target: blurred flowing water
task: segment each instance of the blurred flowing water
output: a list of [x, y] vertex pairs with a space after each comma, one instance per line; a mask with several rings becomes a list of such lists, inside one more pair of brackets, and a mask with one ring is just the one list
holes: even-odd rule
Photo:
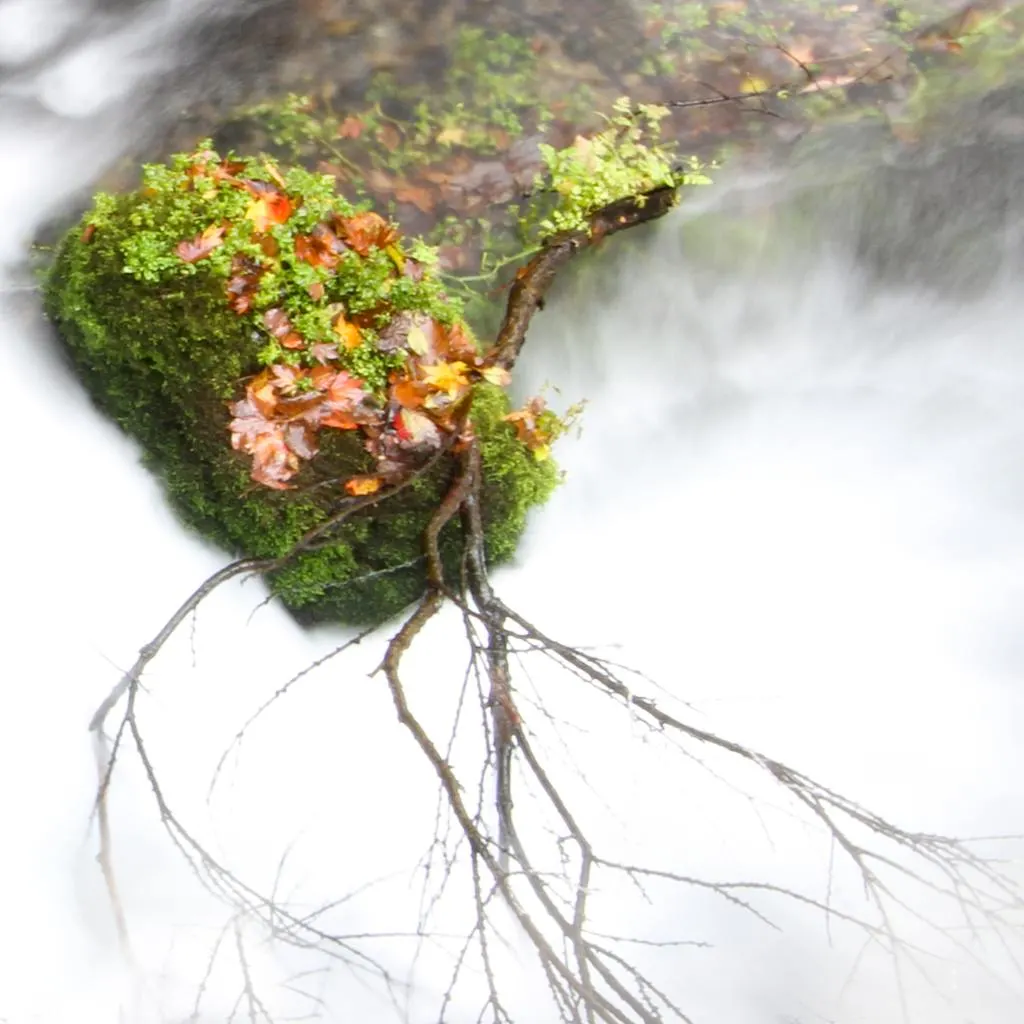
[[[497, 575], [499, 592], [548, 633], [581, 645], [604, 644], [661, 683], [694, 723], [755, 745], [913, 830], [991, 836], [1023, 831], [1021, 598], [1024, 587], [1024, 304], [1019, 285], [1021, 112], [1013, 92], [951, 118], [948, 132], [910, 162], [844, 134], [781, 171], [728, 174], [664, 223], [603, 252], [571, 273], [532, 330], [517, 385], [525, 393], [552, 381], [568, 400], [589, 399], [581, 439], [562, 443], [568, 482], [535, 518], [517, 565]], [[119, 954], [89, 815], [97, 778], [86, 725], [96, 705], [180, 601], [226, 558], [177, 526], [132, 445], [96, 414], [54, 350], [24, 271], [24, 249], [41, 224], [73, 203], [139, 130], [158, 83], [231, 11], [212, 0], [156, 0], [134, 4], [0, 1], [2, 359], [9, 461], [4, 492], [5, 678], [0, 699], [0, 888], [0, 1019], [11, 1024], [228, 1020], [243, 984], [234, 944], [242, 941], [274, 1014], [366, 1023], [434, 1020], [464, 921], [453, 909], [426, 945], [415, 936], [421, 879], [414, 870], [433, 834], [434, 781], [396, 720], [376, 667], [379, 641], [313, 673], [246, 736], [207, 802], [212, 769], [244, 721], [285, 679], [339, 642], [338, 633], [303, 634], [250, 583], [218, 592], [148, 673], [142, 723], [171, 808], [246, 883], [312, 910], [349, 895], [323, 919], [335, 933], [384, 935], [368, 946], [401, 981], [389, 996], [358, 970], [268, 942], [255, 929], [222, 938], [230, 913], [205, 894], [166, 837], [138, 764], [127, 758], [113, 790], [114, 855], [136, 963], [128, 970]], [[537, 667], [519, 683], [563, 722], [564, 748], [536, 712], [538, 736], [602, 842], [685, 874], [794, 884], [825, 899], [831, 850], [769, 792], [758, 815], [744, 797], [643, 735], [635, 720]], [[601, 893], [599, 921], [608, 930], [704, 944], [650, 952], [673, 994], [697, 1020], [742, 1024], [901, 1021], [897, 982], [886, 958], [854, 936], [830, 934], [820, 914], [772, 902], [781, 933], [697, 892], [664, 893], [648, 904], [627, 888]], [[1022, 1007], [1007, 948], [975, 935], [967, 953], [946, 943], [904, 982], [912, 1019], [930, 1024], [990, 1024], [1020, 1019]], [[455, 699], [461, 668], [445, 662], [459, 623], [439, 622], [410, 665], [410, 696], [440, 721]], [[506, 964], [521, 1021], [550, 1020], [527, 951], [511, 949]], [[468, 992], [449, 1008], [446, 1022], [475, 1021], [479, 1005]], [[1021, 848], [1005, 841], [985, 849], [1013, 862]], [[839, 873], [840, 897], [857, 906], [856, 884]]]

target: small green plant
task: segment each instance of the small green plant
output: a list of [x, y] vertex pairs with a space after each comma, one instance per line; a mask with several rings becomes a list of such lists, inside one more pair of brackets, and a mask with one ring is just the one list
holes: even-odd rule
[[[95, 401], [138, 441], [185, 522], [227, 549], [260, 559], [281, 559], [311, 530], [326, 529], [342, 509], [351, 512], [310, 549], [270, 575], [271, 587], [302, 621], [380, 622], [417, 598], [425, 586], [422, 537], [455, 472], [450, 451], [472, 435], [479, 441], [483, 464], [481, 501], [487, 559], [495, 565], [512, 556], [529, 508], [545, 499], [560, 478], [551, 460], [538, 460], [531, 436], [524, 437], [503, 389], [508, 373], [488, 364], [432, 267], [437, 257], [422, 243], [406, 244], [393, 224], [334, 193], [333, 179], [297, 168], [281, 169], [267, 157], [223, 158], [205, 143], [196, 151], [144, 169], [142, 188], [123, 195], [100, 194], [80, 224], [65, 235], [45, 283], [46, 308]], [[461, 526], [452, 522], [439, 539], [443, 558], [457, 558]]]
[[544, 194], [555, 197], [553, 206], [539, 216], [536, 211], [523, 220], [527, 230], [536, 229], [542, 240], [558, 234], [585, 230], [594, 212], [618, 200], [643, 194], [657, 188], [710, 183], [704, 168], [695, 157], [678, 164], [674, 149], [660, 143], [660, 122], [670, 113], [666, 107], [643, 105], [634, 108], [628, 98], [620, 98], [615, 104], [605, 129], [592, 137], [579, 136], [571, 146], [558, 150], [548, 145], [540, 146], [547, 173], [546, 178], [537, 178], [537, 188]]

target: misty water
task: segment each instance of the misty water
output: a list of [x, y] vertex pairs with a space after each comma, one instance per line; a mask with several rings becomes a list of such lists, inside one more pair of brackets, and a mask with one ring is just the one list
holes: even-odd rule
[[[1021, 600], [1024, 595], [1024, 304], [1017, 272], [1024, 202], [1011, 171], [1022, 118], [1011, 108], [969, 147], [936, 142], [925, 165], [892, 170], [866, 139], [842, 137], [788, 166], [732, 169], [668, 219], [573, 269], [531, 331], [515, 386], [524, 395], [551, 381], [568, 401], [588, 399], [582, 436], [561, 443], [567, 482], [535, 517], [515, 565], [495, 574], [500, 594], [550, 635], [607, 651], [660, 683], [649, 692], [691, 722], [780, 758], [911, 830], [988, 837], [1024, 832]], [[301, 632], [252, 581], [216, 592], [147, 673], [140, 718], [170, 806], [211, 851], [250, 885], [309, 912], [340, 899], [323, 923], [381, 960], [397, 978], [390, 994], [368, 974], [324, 955], [277, 944], [246, 923], [221, 941], [232, 911], [206, 893], [166, 835], [139, 764], [127, 755], [110, 797], [114, 858], [134, 963], [122, 957], [96, 855], [94, 753], [86, 727], [96, 706], [175, 607], [227, 558], [180, 528], [130, 442], [95, 412], [52, 344], [26, 266], [26, 248], [43, 223], [80, 200], [162, 98], [149, 92], [158, 75], [186, 62], [197, 32], [228, 5], [178, 0], [131, 5], [5, 0], [0, 3], [0, 252], [7, 465], [4, 489], [4, 680], [0, 694], [0, 1021], [9, 1024], [99, 1024], [229, 1020], [243, 980], [234, 944], [241, 942], [275, 1019], [434, 1022], [466, 921], [462, 904], [441, 902], [430, 942], [416, 937], [423, 877], [417, 870], [434, 830], [436, 782], [397, 720], [377, 667], [384, 633], [309, 675], [252, 728], [208, 791], [216, 764], [244, 722], [285, 680], [344, 639], [340, 631]], [[778, 792], [722, 759], [703, 769], [645, 732], [634, 716], [537, 663], [518, 682], [539, 736], [568, 791], [609, 848], [693, 877], [773, 882], [825, 899], [836, 851]], [[668, 887], [648, 902], [627, 884], [603, 892], [596, 911], [606, 932], [692, 943], [639, 951], [694, 1020], [720, 1024], [885, 1024], [903, 1019], [900, 979], [879, 947], [808, 908], [769, 896], [763, 906], [779, 929], [708, 893]], [[896, 923], [928, 950], [901, 978], [910, 1019], [928, 1024], [991, 1024], [1022, 1019], [1013, 934], [930, 933], [908, 910]], [[410, 659], [409, 694], [441, 722], [460, 685], [462, 665], [447, 662], [461, 625], [442, 619]], [[500, 965], [519, 1021], [554, 1020], [531, 954], [510, 920]], [[478, 1019], [479, 977], [447, 1009], [450, 1024]], [[835, 867], [836, 905], [865, 909], [854, 874]], [[1003, 839], [979, 845], [1015, 875], [1022, 845]], [[911, 908], [945, 921], [950, 911], [908, 884]]]

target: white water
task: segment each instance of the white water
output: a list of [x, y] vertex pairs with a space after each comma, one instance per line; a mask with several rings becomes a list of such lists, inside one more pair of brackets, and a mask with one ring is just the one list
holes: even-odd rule
[[[500, 592], [548, 632], [575, 643], [621, 643], [618, 654], [694, 705], [690, 720], [754, 744], [912, 828], [975, 835], [1023, 831], [1019, 603], [1024, 555], [1022, 304], [1007, 290], [961, 308], [921, 293], [864, 287], [849, 259], [772, 249], [711, 270], [679, 249], [685, 226], [676, 217], [629, 257], [575, 281], [537, 323], [522, 369], [528, 384], [557, 381], [568, 399], [590, 398], [583, 437], [562, 450], [570, 481], [536, 519], [518, 567], [499, 575]], [[86, 725], [96, 704], [180, 600], [224, 558], [179, 530], [129, 444], [97, 416], [48, 346], [31, 293], [4, 293], [0, 357], [6, 388], [9, 462], [4, 492], [5, 676], [0, 699], [0, 887], [0, 1021], [85, 1024], [186, 1020], [227, 912], [204, 896], [168, 842], [136, 765], [128, 761], [113, 794], [114, 851], [138, 972], [122, 967], [88, 817], [96, 778]], [[262, 595], [253, 583], [217, 594], [148, 675], [143, 723], [171, 805], [250, 885], [269, 891], [289, 850], [277, 891], [312, 908], [383, 878], [329, 918], [338, 931], [407, 931], [414, 923], [420, 889], [411, 872], [429, 842], [435, 808], [431, 777], [398, 724], [375, 667], [379, 646], [316, 673], [255, 727], [228, 768], [209, 810], [203, 802], [212, 767], [243, 721], [280, 682], [338, 641], [331, 632], [306, 637], [272, 606], [249, 616]], [[153, 2], [111, 34], [85, 39], [77, 7], [54, 2], [46, 20], [32, 4], [0, 2], [1, 62], [30, 62], [70, 31], [71, 47], [0, 88], [0, 119], [10, 144], [0, 154], [0, 256], [17, 286], [22, 249], [41, 220], [117, 155], [138, 86], [175, 57], [174, 30], [205, 10], [201, 2]], [[572, 754], [598, 798], [575, 788], [605, 842], [688, 874], [788, 881], [824, 898], [829, 849], [779, 813], [765, 812], [774, 845], [744, 801], [641, 735], [625, 711], [599, 706], [560, 677], [536, 678], [548, 706], [573, 721]], [[675, 993], [698, 1020], [741, 1024], [797, 1020], [887, 1023], [901, 1018], [890, 969], [870, 954], [847, 986], [857, 943], [839, 936], [830, 950], [821, 916], [772, 904], [782, 936], [710, 900], [684, 894], [646, 906], [626, 889], [608, 892], [607, 927], [715, 943], [662, 957]], [[292, 972], [315, 969], [300, 984], [329, 1002], [323, 1019], [376, 1024], [397, 1018], [392, 1003], [343, 968], [267, 946], [253, 932], [247, 948], [268, 1000], [281, 1015], [310, 1013], [311, 1003], [278, 986]], [[1021, 1004], [962, 958], [931, 967], [948, 1002], [911, 982], [913, 1019], [935, 1024], [1018, 1020]], [[460, 665], [445, 671], [445, 623], [410, 677], [413, 700], [443, 708], [459, 684]], [[230, 938], [205, 991], [199, 1021], [226, 1021], [241, 984]], [[443, 956], [423, 951], [408, 1019], [424, 1023], [448, 977]], [[398, 971], [408, 970], [415, 943], [398, 937], [372, 947]], [[540, 1022], [541, 993], [524, 987], [521, 1020]], [[469, 994], [449, 1014], [453, 1024], [477, 1017]], [[728, 211], [737, 200], [723, 187], [708, 202]], [[548, 737], [551, 757], [570, 760]]]

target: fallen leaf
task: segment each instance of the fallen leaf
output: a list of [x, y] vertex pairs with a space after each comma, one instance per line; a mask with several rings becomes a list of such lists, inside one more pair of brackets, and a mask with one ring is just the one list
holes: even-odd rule
[[394, 425], [397, 436], [409, 447], [426, 447], [435, 448], [440, 446], [441, 440], [441, 434], [435, 422], [430, 416], [415, 410], [403, 408], [394, 416]]
[[355, 476], [348, 479], [345, 484], [345, 489], [350, 495], [357, 496], [362, 496], [376, 493], [380, 488], [383, 482], [380, 476]]
[[469, 387], [469, 380], [466, 374], [468, 368], [466, 364], [460, 361], [453, 362], [441, 362], [429, 365], [421, 365], [420, 369], [424, 381], [430, 388], [443, 393], [453, 399], [457, 397]]
[[383, 249], [397, 241], [398, 235], [396, 228], [375, 212], [367, 211], [348, 218], [337, 217], [336, 228], [346, 243], [361, 256], [366, 257], [374, 247]]
[[390, 392], [391, 399], [403, 408], [414, 409], [422, 407], [425, 397], [423, 389], [418, 383], [407, 377], [394, 382], [391, 387]]
[[436, 196], [433, 190], [420, 186], [407, 185], [396, 189], [394, 194], [397, 201], [412, 204], [423, 213], [428, 214], [434, 210], [436, 203]]
[[362, 133], [365, 127], [364, 123], [359, 117], [350, 115], [343, 120], [339, 126], [337, 132], [337, 137], [344, 138], [358, 139]]
[[229, 305], [236, 314], [243, 315], [251, 309], [253, 300], [259, 287], [260, 278], [265, 268], [254, 259], [237, 253], [232, 259], [231, 274], [226, 287]]
[[464, 144], [466, 137], [466, 132], [464, 128], [456, 127], [448, 127], [439, 132], [435, 138], [437, 144], [450, 146]]
[[175, 247], [176, 254], [184, 261], [188, 263], [194, 263], [208, 256], [223, 243], [226, 227], [220, 224], [215, 224], [208, 227], [200, 234], [190, 241], [182, 241]]
[[321, 342], [317, 342], [310, 346], [309, 351], [310, 355], [320, 363], [326, 364], [338, 358], [338, 347], [334, 344]]
[[426, 356], [430, 350], [430, 344], [426, 334], [423, 328], [417, 325], [410, 328], [406, 337], [405, 343], [407, 348], [418, 356]]
[[347, 247], [332, 228], [322, 223], [315, 226], [309, 235], [297, 235], [295, 239], [295, 251], [298, 258], [315, 266], [321, 266], [331, 269], [335, 268], [341, 255]]
[[501, 387], [507, 387], [511, 382], [511, 375], [508, 370], [497, 366], [487, 366], [480, 370], [480, 374], [485, 380], [494, 385]]
[[275, 191], [271, 194], [267, 194], [253, 200], [246, 211], [245, 218], [251, 222], [258, 233], [265, 233], [271, 226], [285, 223], [289, 218], [293, 210], [293, 205], [288, 197]]
[[392, 124], [388, 123], [381, 126], [377, 131], [376, 136], [381, 145], [390, 152], [394, 152], [402, 142], [401, 132]]
[[264, 312], [264, 324], [269, 332], [287, 349], [295, 350], [305, 347], [306, 341], [299, 333], [295, 331], [287, 315], [283, 309], [275, 307]]
[[358, 347], [362, 344], [363, 338], [358, 326], [346, 319], [342, 312], [334, 322], [333, 329], [345, 349], [351, 351]]

